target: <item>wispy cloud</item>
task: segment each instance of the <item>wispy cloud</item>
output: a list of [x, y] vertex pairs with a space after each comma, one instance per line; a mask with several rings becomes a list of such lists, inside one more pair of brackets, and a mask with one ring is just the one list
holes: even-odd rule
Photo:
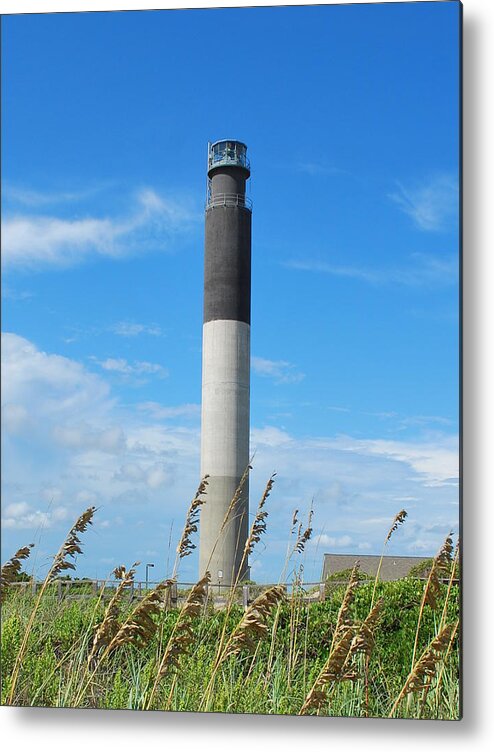
[[199, 416], [201, 411], [201, 406], [198, 404], [189, 403], [175, 406], [164, 406], [158, 403], [148, 401], [137, 405], [138, 409], [146, 412], [156, 419], [185, 418], [195, 418]]
[[[13, 334], [3, 335], [3, 424], [4, 434], [3, 513], [7, 545], [14, 550], [16, 530], [43, 527], [50, 546], [57, 544], [57, 528], [67, 524], [55, 518], [55, 510], [68, 508], [68, 518], [75, 518], [84, 503], [104, 507], [102, 521], [119, 518], [121, 529], [116, 537], [113, 525], [100, 524], [82, 566], [92, 576], [97, 558], [110, 549], [117, 561], [136, 554], [137, 549], [161, 550], [169, 535], [171, 520], [181, 518], [200, 473], [200, 432], [196, 423], [187, 424], [186, 418], [198, 415], [198, 405], [165, 405], [147, 401], [134, 406], [120, 403], [113, 395], [108, 380], [111, 371], [92, 372], [80, 362], [39, 350], [34, 343]], [[270, 541], [263, 560], [267, 579], [278, 575], [286, 552], [285, 530], [289, 529], [292, 510], [308, 507], [313, 497], [317, 535], [327, 535], [320, 544], [379, 553], [386, 530], [397, 511], [404, 506], [410, 514], [402, 534], [393, 540], [394, 550], [435, 552], [448, 530], [457, 527], [458, 437], [438, 432], [421, 440], [407, 441], [357, 438], [350, 436], [303, 437], [291, 434], [274, 424], [251, 429], [251, 447], [255, 452], [250, 498], [258, 498], [273, 470], [277, 472], [275, 491], [270, 499]], [[306, 572], [320, 576], [321, 553], [317, 546], [309, 549]], [[188, 562], [186, 575], [194, 576], [195, 563]], [[145, 519], [141, 535], [138, 523]]]
[[115, 372], [119, 374], [134, 376], [155, 375], [161, 378], [165, 378], [169, 374], [168, 370], [159, 364], [153, 363], [146, 361], [136, 361], [129, 363], [125, 358], [108, 358], [102, 361], [93, 357], [92, 359], [102, 368], [107, 371]]
[[454, 425], [454, 421], [448, 417], [436, 415], [418, 415], [404, 416], [394, 411], [382, 411], [374, 412], [364, 411], [362, 414], [377, 418], [381, 420], [390, 420], [395, 422], [399, 429], [405, 429], [411, 427], [417, 427], [426, 428], [431, 426], [438, 425], [445, 427], [449, 427]]
[[31, 426], [33, 420], [41, 429], [48, 414], [53, 418], [68, 411], [74, 419], [86, 410], [89, 403], [94, 410], [97, 404], [109, 402], [109, 386], [96, 375], [89, 373], [80, 363], [56, 354], [50, 354], [38, 349], [33, 343], [13, 333], [2, 333], [2, 361], [4, 365], [2, 376], [2, 393], [3, 405], [8, 408], [14, 427]]
[[64, 507], [58, 507], [48, 512], [33, 508], [32, 506], [25, 502], [19, 502], [7, 505], [3, 511], [1, 522], [4, 529], [31, 529], [51, 527], [54, 523], [66, 520], [69, 511]]
[[2, 235], [3, 263], [7, 266], [34, 268], [46, 266], [66, 267], [80, 262], [91, 256], [97, 255], [115, 258], [120, 258], [132, 252], [164, 247], [171, 235], [189, 228], [196, 218], [188, 208], [161, 196], [148, 187], [138, 192], [132, 202], [132, 207], [127, 216], [70, 218], [33, 214], [21, 214], [7, 215], [2, 222]]
[[410, 416], [402, 418], [400, 422], [400, 425], [405, 428], [412, 426], [426, 427], [432, 424], [443, 425], [441, 426], [448, 427], [454, 425], [454, 421], [450, 418], [442, 416], [430, 415], [417, 415], [415, 416]]
[[161, 462], [154, 463], [146, 466], [145, 464], [137, 462], [128, 462], [121, 466], [119, 470], [114, 475], [115, 480], [129, 482], [133, 484], [143, 484], [152, 489], [156, 489], [163, 485], [171, 480], [171, 474], [166, 464]]
[[287, 444], [292, 443], [293, 439], [288, 433], [274, 426], [267, 426], [261, 429], [259, 428], [253, 428], [251, 431], [251, 446], [254, 450], [258, 447], [279, 447]]
[[109, 327], [109, 330], [119, 336], [126, 337], [135, 337], [141, 334], [153, 336], [162, 336], [162, 329], [157, 324], [142, 324], [134, 322], [125, 321], [121, 321]]
[[96, 194], [104, 188], [102, 185], [78, 191], [69, 191], [65, 190], [55, 191], [39, 191], [28, 188], [17, 186], [8, 183], [3, 186], [3, 197], [4, 201], [14, 204], [19, 204], [33, 208], [37, 207], [58, 205], [68, 203], [75, 203], [86, 199]]
[[[82, 364], [68, 358], [41, 351], [31, 342], [17, 335], [3, 333], [2, 338], [3, 375], [2, 406], [2, 426], [7, 468], [3, 477], [6, 526], [12, 529], [52, 524], [50, 506], [66, 499], [73, 512], [79, 512], [81, 504], [90, 503], [106, 504], [123, 499], [122, 493], [135, 491], [136, 509], [146, 502], [139, 490], [144, 486], [148, 495], [165, 484], [180, 488], [177, 495], [186, 499], [198, 473], [199, 434], [197, 429], [187, 429], [182, 426], [172, 428], [159, 424], [152, 413], [122, 407], [111, 394], [109, 385], [103, 378], [110, 372], [104, 371], [101, 376], [90, 371]], [[138, 363], [137, 370], [145, 373], [156, 370]], [[177, 479], [174, 469], [178, 460], [183, 474]], [[25, 472], [26, 462], [31, 470], [27, 477]], [[46, 508], [39, 507], [40, 500], [45, 502]], [[155, 502], [158, 497], [149, 496]]]
[[16, 290], [5, 285], [2, 289], [2, 296], [5, 300], [18, 301], [25, 301], [30, 299], [34, 297], [34, 293], [27, 290]]
[[109, 427], [104, 429], [96, 429], [85, 423], [77, 425], [71, 425], [55, 426], [53, 430], [53, 437], [58, 444], [72, 450], [95, 451], [112, 454], [120, 454], [125, 447], [126, 436], [120, 426]]
[[373, 455], [380, 455], [395, 461], [409, 465], [418, 476], [422, 477], [425, 485], [434, 487], [443, 486], [457, 486], [459, 469], [458, 464], [458, 438], [454, 436], [443, 436], [434, 440], [415, 442], [408, 442], [381, 440], [358, 440], [341, 438], [337, 442], [341, 448], [349, 451]]
[[436, 175], [421, 183], [414, 186], [406, 186], [397, 181], [397, 190], [389, 194], [389, 198], [397, 204], [401, 210], [411, 217], [415, 225], [422, 230], [437, 231], [448, 229], [458, 221], [458, 204], [459, 198], [457, 177], [446, 173]]
[[299, 162], [296, 166], [297, 171], [303, 173], [313, 176], [325, 175], [350, 174], [348, 171], [332, 166], [328, 166], [318, 162], [304, 161], [306, 162]]
[[281, 360], [275, 361], [259, 357], [253, 356], [251, 360], [251, 364], [253, 372], [260, 376], [272, 378], [276, 384], [298, 383], [304, 378], [304, 374], [297, 370], [295, 365], [287, 361]]
[[395, 284], [411, 287], [429, 287], [448, 286], [456, 283], [458, 276], [458, 261], [457, 256], [439, 256], [431, 254], [414, 253], [409, 255], [410, 263], [405, 267], [389, 267], [377, 268], [348, 265], [344, 266], [329, 264], [323, 261], [309, 260], [290, 260], [282, 265], [296, 270], [328, 274], [333, 276], [358, 280], [376, 286]]
[[353, 544], [353, 539], [348, 535], [344, 535], [336, 537], [323, 533], [316, 535], [310, 540], [309, 545], [312, 547], [347, 548], [348, 548]]

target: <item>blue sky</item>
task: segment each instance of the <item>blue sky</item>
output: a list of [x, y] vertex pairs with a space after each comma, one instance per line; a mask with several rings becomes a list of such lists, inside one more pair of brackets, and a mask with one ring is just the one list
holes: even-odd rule
[[[41, 575], [74, 517], [91, 503], [100, 508], [78, 564], [78, 574], [103, 577], [119, 563], [154, 562], [157, 575], [164, 575], [199, 477], [204, 194], [207, 141], [229, 136], [247, 142], [252, 165], [253, 245], [251, 444], [255, 454], [251, 488], [252, 512], [271, 472], [276, 471], [267, 536], [252, 558], [252, 576], [260, 581], [276, 580], [282, 570], [293, 509], [306, 514], [313, 500], [315, 531], [305, 559], [306, 579], [319, 579], [323, 552], [379, 553], [391, 520], [402, 507], [410, 513], [406, 523], [392, 539], [390, 553], [432, 555], [450, 530], [458, 531], [458, 2], [366, 5], [12, 16], [3, 19], [2, 43], [3, 149], [2, 156], [3, 558], [32, 539], [37, 543], [34, 566]], [[189, 557], [181, 569], [182, 579], [194, 579], [197, 559]]]

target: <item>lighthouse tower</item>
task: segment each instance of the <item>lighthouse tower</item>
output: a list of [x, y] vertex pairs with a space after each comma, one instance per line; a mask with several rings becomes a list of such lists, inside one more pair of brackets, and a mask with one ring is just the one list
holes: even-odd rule
[[200, 576], [207, 570], [211, 573], [211, 583], [230, 585], [238, 576], [241, 580], [247, 576], [247, 561], [239, 570], [248, 533], [248, 478], [243, 486], [241, 494], [221, 533], [225, 516], [249, 462], [250, 388], [251, 232], [252, 205], [246, 194], [246, 183], [251, 174], [246, 144], [233, 140], [222, 140], [208, 145], [208, 182], [205, 221], [204, 307], [202, 377], [201, 476], [209, 475], [206, 503], [201, 512], [200, 541]]

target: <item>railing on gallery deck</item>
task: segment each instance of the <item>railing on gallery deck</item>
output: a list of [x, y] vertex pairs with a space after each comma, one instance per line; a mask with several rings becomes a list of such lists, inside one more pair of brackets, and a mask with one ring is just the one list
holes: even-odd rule
[[206, 209], [222, 206], [229, 207], [240, 207], [252, 211], [252, 200], [244, 194], [222, 193], [209, 194], [206, 203]]

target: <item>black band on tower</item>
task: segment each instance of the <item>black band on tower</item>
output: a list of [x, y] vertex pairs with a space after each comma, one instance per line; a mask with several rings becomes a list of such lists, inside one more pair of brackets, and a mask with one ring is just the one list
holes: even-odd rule
[[251, 290], [251, 212], [247, 208], [236, 206], [216, 206], [207, 210], [206, 215], [205, 244], [204, 303], [204, 323], [214, 320], [235, 320], [250, 324]]

